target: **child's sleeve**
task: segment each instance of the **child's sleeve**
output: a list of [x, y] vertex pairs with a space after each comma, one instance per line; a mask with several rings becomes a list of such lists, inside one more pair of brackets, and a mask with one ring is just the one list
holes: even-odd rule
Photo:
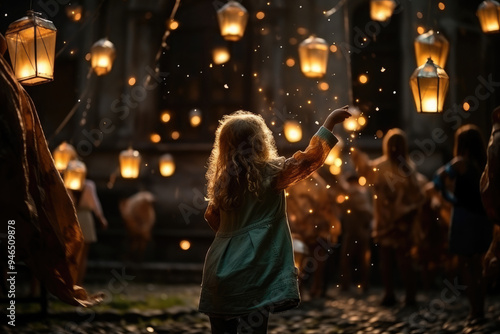
[[204, 215], [204, 217], [207, 222], [212, 229], [216, 232], [218, 231], [220, 224], [220, 215], [219, 210], [214, 208], [213, 204], [209, 204]]
[[308, 176], [317, 169], [322, 166], [331, 149], [338, 141], [331, 131], [322, 126], [311, 139], [309, 144], [305, 151], [297, 151], [292, 157], [285, 160], [283, 168], [276, 177], [275, 189], [282, 190], [300, 181]]

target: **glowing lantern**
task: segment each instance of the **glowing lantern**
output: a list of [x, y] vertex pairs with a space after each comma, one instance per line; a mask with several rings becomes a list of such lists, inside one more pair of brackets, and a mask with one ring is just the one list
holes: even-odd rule
[[139, 174], [140, 169], [141, 157], [138, 151], [131, 148], [122, 151], [119, 156], [121, 174], [123, 178], [137, 178]]
[[443, 106], [449, 83], [449, 78], [445, 71], [440, 67], [438, 66], [429, 58], [426, 64], [422, 65], [415, 70], [411, 77], [410, 82], [411, 87], [416, 106], [418, 112], [423, 112], [434, 113], [443, 111]]
[[77, 191], [81, 190], [84, 184], [86, 176], [87, 170], [85, 165], [83, 162], [76, 160], [71, 160], [67, 165], [67, 167], [64, 173], [64, 183], [66, 188], [73, 190], [77, 190]]
[[500, 31], [500, 3], [496, 1], [490, 0], [486, 0], [480, 4], [476, 13], [479, 19], [481, 26], [483, 32], [488, 33], [495, 33]]
[[396, 6], [396, 2], [393, 0], [370, 0], [370, 15], [372, 20], [377, 21], [386, 21], [390, 19]]
[[66, 8], [66, 14], [69, 18], [75, 22], [81, 21], [83, 9], [81, 5], [67, 5]]
[[222, 37], [229, 41], [237, 41], [243, 37], [246, 26], [248, 19], [248, 12], [238, 1], [231, 0], [218, 10], [217, 13], [218, 20]]
[[332, 148], [324, 163], [328, 165], [335, 165], [339, 162], [336, 162], [340, 159], [341, 153], [342, 150], [344, 145], [343, 141], [339, 139], [338, 143]]
[[63, 142], [54, 150], [53, 155], [54, 160], [55, 164], [56, 167], [59, 172], [66, 170], [68, 163], [72, 160], [76, 158], [76, 152], [73, 146], [65, 142]]
[[179, 244], [180, 248], [183, 250], [189, 250], [191, 247], [191, 243], [187, 240], [181, 240]]
[[291, 120], [287, 120], [284, 124], [284, 130], [285, 138], [291, 143], [300, 141], [302, 138], [302, 129], [300, 125], [297, 121]]
[[51, 21], [41, 18], [41, 14], [30, 10], [26, 16], [10, 24], [5, 34], [13, 70], [17, 80], [24, 85], [34, 85], [52, 81], [53, 80], [54, 60], [56, 37], [56, 29], [54, 25]]
[[426, 33], [419, 35], [415, 40], [414, 44], [415, 46], [415, 51], [417, 62], [417, 67], [426, 63], [428, 58], [431, 58], [434, 62], [436, 64], [442, 68], [445, 66], [449, 50], [449, 43], [445, 37], [440, 34], [436, 34], [432, 29]]
[[225, 47], [216, 47], [218, 48], [214, 48], [212, 52], [213, 62], [218, 65], [225, 63], [230, 60], [230, 55], [229, 50]]
[[192, 127], [196, 127], [201, 124], [202, 119], [202, 115], [200, 110], [198, 109], [192, 109], [191, 111], [190, 109], [189, 115], [190, 123]]
[[115, 48], [113, 43], [107, 39], [103, 38], [94, 43], [91, 48], [91, 66], [96, 74], [100, 76], [104, 75], [111, 71], [112, 67], [116, 54]]
[[358, 131], [364, 128], [366, 124], [367, 120], [366, 120], [365, 116], [362, 115], [361, 112], [358, 107], [354, 106], [349, 106], [348, 111], [352, 116], [346, 119], [343, 123], [344, 129], [347, 131]]
[[174, 174], [176, 166], [172, 155], [170, 154], [163, 154], [159, 159], [159, 167], [161, 175], [165, 177], [168, 177]]
[[307, 77], [314, 78], [320, 78], [324, 76], [326, 72], [327, 65], [329, 52], [328, 46], [324, 39], [313, 36], [311, 36], [299, 44], [299, 55], [302, 73]]

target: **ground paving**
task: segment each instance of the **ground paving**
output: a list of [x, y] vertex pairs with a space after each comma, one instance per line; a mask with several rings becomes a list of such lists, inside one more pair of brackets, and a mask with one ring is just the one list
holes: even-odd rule
[[[462, 333], [466, 334], [479, 333], [489, 333], [500, 334], [500, 298], [498, 294], [487, 298], [486, 307], [487, 313], [484, 321], [467, 324], [468, 305], [463, 292], [448, 286], [428, 292], [418, 292], [417, 305], [413, 307], [406, 307], [401, 303], [391, 307], [380, 307], [381, 289], [375, 289], [363, 295], [360, 290], [344, 293], [335, 288], [330, 289], [325, 298], [308, 299], [306, 294], [303, 303], [296, 309], [270, 316], [269, 333], [322, 333], [372, 333], [376, 334], [399, 333]], [[122, 298], [139, 301], [152, 296], [161, 299], [174, 299], [182, 302], [164, 309], [139, 309], [88, 311], [83, 312], [75, 310], [55, 312], [51, 310], [48, 319], [25, 319], [21, 317], [15, 328], [4, 326], [0, 328], [1, 333], [76, 333], [83, 334], [98, 333], [102, 334], [149, 333], [210, 333], [208, 317], [195, 311], [199, 290], [197, 285], [130, 285], [121, 292]]]

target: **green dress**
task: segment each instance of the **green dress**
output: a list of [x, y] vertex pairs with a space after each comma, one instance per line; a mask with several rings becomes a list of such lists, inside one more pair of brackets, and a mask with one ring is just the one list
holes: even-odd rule
[[286, 214], [285, 188], [305, 178], [322, 165], [330, 150], [338, 140], [328, 129], [321, 127], [311, 140], [306, 150], [297, 152], [290, 159], [281, 158], [279, 162], [282, 168], [276, 176], [263, 184], [264, 189], [259, 198], [247, 193], [244, 197], [240, 208], [231, 211], [217, 210], [210, 203], [204, 216], [210, 225], [217, 230], [215, 238], [206, 255], [203, 273], [199, 311], [212, 316], [229, 317], [247, 314], [257, 310], [267, 310], [273, 313], [283, 311], [297, 306], [300, 301], [297, 276], [297, 270], [294, 265], [292, 241]]

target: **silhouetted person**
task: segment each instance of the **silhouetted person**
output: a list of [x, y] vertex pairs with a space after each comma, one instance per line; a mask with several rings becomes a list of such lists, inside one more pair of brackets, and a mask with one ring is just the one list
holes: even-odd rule
[[352, 157], [360, 175], [365, 176], [368, 184], [373, 185], [374, 197], [374, 209], [375, 221], [373, 235], [374, 240], [377, 244], [379, 250], [382, 278], [385, 290], [381, 305], [392, 306], [397, 302], [394, 292], [394, 263], [393, 259], [396, 258], [400, 272], [404, 281], [406, 290], [405, 305], [410, 306], [415, 304], [415, 276], [411, 254], [413, 242], [413, 232], [416, 216], [425, 198], [422, 190], [418, 181], [418, 174], [414, 165], [408, 155], [407, 139], [405, 133], [399, 129], [390, 129], [383, 139], [383, 155], [375, 160], [369, 160], [367, 155], [357, 150], [353, 150]]
[[[478, 128], [473, 125], [466, 125], [459, 128], [455, 133], [454, 158], [438, 170], [434, 182], [437, 189], [441, 189], [445, 198], [453, 204], [453, 209], [449, 237], [449, 247], [452, 254], [458, 255], [460, 269], [467, 287], [465, 291], [469, 300], [471, 308], [468, 320], [473, 321], [484, 317], [484, 297], [482, 273], [482, 258], [489, 246], [492, 238], [492, 226], [487, 217], [481, 200], [480, 189], [480, 178], [486, 163], [486, 153], [483, 140]], [[448, 191], [445, 186], [446, 178], [454, 180], [454, 188], [453, 192]]]
[[500, 107], [497, 107], [492, 114], [492, 130], [487, 151], [487, 163], [481, 178], [481, 189], [482, 201], [488, 216], [494, 224], [494, 236], [490, 246], [485, 257], [485, 274], [490, 277], [493, 281], [497, 281], [500, 268], [500, 174]]

